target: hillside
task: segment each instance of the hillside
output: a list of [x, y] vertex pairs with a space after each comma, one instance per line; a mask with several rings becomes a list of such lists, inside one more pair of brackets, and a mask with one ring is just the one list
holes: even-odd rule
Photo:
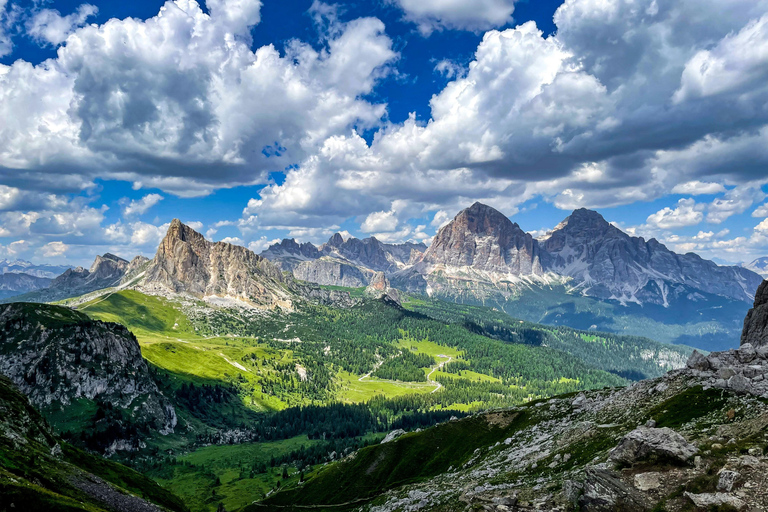
[[136, 450], [147, 433], [166, 435], [173, 432], [177, 419], [173, 406], [158, 388], [141, 353], [135, 337], [122, 325], [91, 320], [85, 315], [64, 307], [27, 303], [0, 305], [0, 373], [11, 379], [35, 406], [39, 408], [60, 431], [75, 431], [82, 434], [82, 444], [100, 452], [112, 453], [119, 450]]
[[146, 477], [126, 467], [86, 453], [62, 442], [51, 430], [48, 424], [7, 378], [0, 376], [0, 505], [5, 510], [44, 510], [54, 512], [154, 512], [165, 511], [188, 512], [187, 507], [177, 498]]
[[379, 445], [371, 446], [307, 475], [305, 482], [292, 484], [261, 502], [245, 507], [245, 511], [314, 509], [376, 511], [413, 510], [434, 511], [478, 509], [501, 512], [513, 510], [606, 511], [763, 510], [768, 503], [765, 485], [768, 418], [768, 340], [766, 336], [768, 291], [756, 300], [752, 314], [745, 320], [744, 341], [739, 350], [705, 355], [695, 352], [685, 368], [625, 388], [588, 391], [536, 401], [526, 405], [450, 421], [423, 431], [394, 433]]

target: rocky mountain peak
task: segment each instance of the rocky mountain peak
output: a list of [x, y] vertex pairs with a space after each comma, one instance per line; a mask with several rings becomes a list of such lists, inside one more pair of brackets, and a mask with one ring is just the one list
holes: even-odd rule
[[267, 260], [244, 247], [223, 242], [210, 242], [201, 234], [174, 218], [154, 258], [150, 263], [140, 286], [148, 292], [169, 291], [175, 293], [186, 293], [200, 298], [217, 297], [239, 300], [253, 305], [270, 307], [279, 306], [290, 307], [289, 295], [282, 285], [283, 279], [281, 271]]
[[116, 278], [120, 278], [129, 264], [128, 261], [113, 254], [109, 253], [105, 253], [104, 255], [96, 257], [88, 272], [100, 279], [109, 278], [111, 277]]
[[326, 244], [327, 245], [333, 247], [340, 247], [344, 242], [344, 240], [341, 234], [337, 232], [332, 236]]
[[499, 211], [481, 203], [476, 203], [461, 212], [450, 222], [439, 230], [432, 243], [425, 253], [422, 262], [433, 265], [443, 265], [451, 267], [472, 267], [477, 270], [519, 275], [542, 274], [538, 243], [533, 238]]

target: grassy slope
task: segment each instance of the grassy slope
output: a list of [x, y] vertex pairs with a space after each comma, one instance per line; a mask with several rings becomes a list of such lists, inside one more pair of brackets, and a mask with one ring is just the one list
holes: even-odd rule
[[301, 488], [287, 489], [269, 498], [261, 505], [246, 508], [245, 511], [255, 511], [289, 505], [337, 505], [370, 499], [389, 489], [428, 478], [461, 466], [471, 459], [474, 451], [504, 440], [514, 432], [527, 424], [526, 412], [499, 412], [488, 415], [475, 416], [442, 424], [424, 431], [407, 434], [393, 442], [371, 446], [358, 451], [354, 456], [320, 470]]
[[0, 490], [3, 503], [13, 503], [17, 510], [81, 511], [100, 512], [107, 509], [101, 503], [83, 492], [72, 484], [72, 478], [82, 478], [83, 472], [94, 474], [133, 494], [154, 502], [172, 510], [182, 512], [187, 510], [180, 500], [148, 478], [130, 469], [113, 462], [93, 456], [64, 444], [62, 455], [58, 457], [52, 456], [50, 447], [56, 444], [57, 440], [44, 419], [13, 386], [6, 378], [0, 376], [0, 433]]

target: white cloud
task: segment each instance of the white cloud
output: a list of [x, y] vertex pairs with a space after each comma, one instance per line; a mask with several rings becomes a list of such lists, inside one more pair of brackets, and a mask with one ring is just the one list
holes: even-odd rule
[[62, 16], [60, 12], [54, 9], [43, 9], [38, 11], [27, 21], [26, 26], [27, 34], [40, 43], [57, 46], [64, 42], [69, 35], [75, 30], [85, 25], [88, 18], [95, 15], [99, 10], [96, 6], [88, 4], [81, 4], [75, 12], [66, 16]]
[[696, 180], [676, 185], [671, 190], [672, 194], [690, 195], [709, 195], [721, 193], [726, 191], [725, 187], [721, 184], [717, 183], [709, 183]]
[[435, 214], [430, 224], [431, 226], [439, 229], [448, 223], [449, 223], [452, 217], [447, 211], [443, 210], [438, 210]]
[[13, 49], [13, 45], [11, 33], [12, 27], [18, 15], [13, 8], [13, 6], [6, 0], [0, 0], [0, 58], [9, 55]]
[[[80, 187], [97, 177], [134, 181], [137, 188], [156, 187], [181, 196], [203, 195], [217, 188], [259, 182], [271, 171], [303, 159], [328, 137], [354, 128], [374, 127], [385, 114], [385, 106], [362, 99], [389, 70], [397, 56], [380, 20], [368, 17], [336, 25], [321, 52], [298, 40], [290, 41], [282, 55], [273, 45], [250, 51], [250, 28], [259, 21], [260, 2], [253, 0], [209, 0], [209, 15], [192, 0], [166, 1], [158, 15], [144, 21], [131, 18], [75, 28], [55, 58], [35, 66], [21, 60], [0, 68], [0, 176], [13, 175], [15, 179], [50, 186], [47, 176], [67, 168], [78, 175]], [[52, 186], [61, 186], [68, 182], [57, 179]]]
[[61, 256], [61, 255], [65, 254], [68, 249], [67, 245], [60, 241], [55, 241], [45, 244], [41, 249], [42, 255], [49, 258]]
[[397, 5], [404, 11], [406, 20], [416, 23], [420, 32], [426, 36], [436, 30], [451, 29], [482, 31], [502, 26], [512, 21], [515, 0], [475, 0], [471, 1], [457, 0], [389, 0]]
[[388, 231], [393, 231], [397, 229], [398, 221], [397, 215], [395, 211], [380, 211], [369, 214], [361, 225], [361, 230], [365, 233]]
[[263, 236], [258, 239], [250, 242], [247, 247], [253, 252], [258, 254], [265, 250], [270, 246], [277, 243], [281, 242], [281, 238], [277, 238], [269, 240], [266, 236]]
[[707, 221], [711, 223], [719, 224], [734, 215], [743, 213], [745, 211], [757, 201], [762, 200], [766, 195], [757, 188], [747, 186], [745, 187], [738, 187], [730, 190], [721, 198], [716, 198], [708, 207]]
[[145, 196], [138, 200], [132, 200], [123, 207], [122, 212], [125, 217], [144, 215], [149, 209], [165, 198], [161, 195], [152, 193]]
[[713, 48], [699, 51], [688, 61], [682, 74], [681, 85], [672, 98], [677, 102], [690, 99], [714, 96], [729, 92], [744, 92], [744, 88], [749, 88], [756, 82], [765, 83], [768, 79], [768, 13], [759, 19], [750, 22], [735, 34], [728, 34]]
[[756, 208], [752, 213], [752, 217], [768, 217], [768, 203], [766, 203]]
[[237, 237], [226, 237], [221, 240], [221, 242], [222, 242], [234, 245], [245, 246], [244, 242], [241, 238]]
[[677, 208], [673, 208], [666, 207], [648, 217], [647, 222], [651, 228], [668, 229], [672, 229], [695, 225], [700, 223], [704, 218], [703, 211], [704, 205], [697, 204], [694, 199], [679, 199]]

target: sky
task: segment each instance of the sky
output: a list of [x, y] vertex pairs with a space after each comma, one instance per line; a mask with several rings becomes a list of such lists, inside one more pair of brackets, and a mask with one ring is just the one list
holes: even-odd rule
[[768, 255], [768, 0], [379, 0], [327, 3], [316, 0], [135, 0], [131, 2], [60, 0], [0, 0], [0, 258], [86, 266], [99, 253], [152, 256], [173, 217], [182, 220], [212, 239], [245, 245], [258, 252], [286, 236], [322, 244], [335, 232], [387, 241], [430, 241], [438, 228], [476, 200], [496, 207], [534, 236], [545, 233], [578, 207], [592, 208], [632, 235], [658, 239], [676, 252], [692, 251], [722, 263], [739, 263]]

